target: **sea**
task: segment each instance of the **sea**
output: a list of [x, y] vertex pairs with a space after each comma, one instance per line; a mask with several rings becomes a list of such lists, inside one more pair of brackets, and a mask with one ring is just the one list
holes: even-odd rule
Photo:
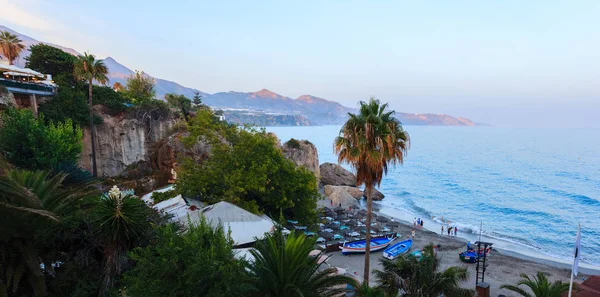
[[[384, 200], [375, 203], [374, 207], [383, 213], [410, 222], [415, 218], [424, 218], [424, 228], [441, 233], [441, 226], [457, 226], [459, 236], [469, 239], [493, 242], [495, 247], [522, 255], [564, 263], [571, 263], [578, 225], [581, 224], [581, 262], [594, 269], [600, 268], [600, 129], [528, 129], [483, 127], [404, 126], [410, 135], [411, 145], [403, 165], [394, 167], [382, 181], [379, 190], [386, 196]], [[341, 126], [267, 127], [267, 131], [275, 133], [283, 143], [291, 138], [308, 140], [316, 146], [320, 164], [327, 162], [338, 163], [333, 148], [333, 143], [340, 130]]]

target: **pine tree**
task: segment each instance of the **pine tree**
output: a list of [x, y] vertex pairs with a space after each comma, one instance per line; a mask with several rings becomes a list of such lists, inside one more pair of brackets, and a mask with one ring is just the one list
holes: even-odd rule
[[202, 103], [202, 96], [201, 96], [199, 91], [195, 90], [197, 91], [194, 91], [193, 103], [197, 106], [201, 105]]

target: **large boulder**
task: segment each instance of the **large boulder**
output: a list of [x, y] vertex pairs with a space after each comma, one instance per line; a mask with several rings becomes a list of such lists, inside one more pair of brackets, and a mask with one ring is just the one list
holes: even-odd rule
[[363, 191], [356, 187], [343, 186], [339, 186], [325, 185], [324, 188], [324, 195], [329, 196], [333, 193], [339, 191], [344, 191], [351, 195], [354, 198], [358, 200], [362, 198], [363, 196]]
[[184, 145], [182, 141], [185, 138], [189, 136], [189, 132], [184, 132], [180, 133], [177, 133], [166, 138], [160, 141], [156, 144], [156, 153], [154, 162], [156, 167], [161, 171], [168, 172], [172, 169], [179, 158], [184, 157], [189, 157], [196, 162], [201, 162], [209, 157], [211, 149], [211, 147], [206, 140], [200, 139], [195, 142], [193, 146], [189, 148]]
[[332, 201], [332, 206], [340, 206], [340, 203], [343, 208], [347, 208], [352, 205], [359, 205], [359, 200], [352, 195], [349, 191], [347, 191], [346, 187], [326, 186], [324, 190], [326, 195], [328, 199]]
[[375, 201], [379, 201], [383, 200], [385, 196], [381, 192], [376, 189], [373, 189], [372, 200]]
[[320, 170], [319, 166], [318, 153], [316, 147], [310, 142], [306, 140], [297, 140], [292, 138], [288, 141], [282, 145], [282, 152], [284, 156], [294, 162], [298, 166], [302, 166], [314, 173], [317, 178], [320, 176]]
[[4, 86], [0, 85], [0, 109], [4, 106], [16, 106], [17, 104], [13, 94], [9, 92], [8, 91]]
[[321, 178], [320, 180], [323, 185], [345, 186], [356, 187], [356, 176], [352, 173], [341, 166], [337, 164], [327, 162], [320, 165], [320, 174]]

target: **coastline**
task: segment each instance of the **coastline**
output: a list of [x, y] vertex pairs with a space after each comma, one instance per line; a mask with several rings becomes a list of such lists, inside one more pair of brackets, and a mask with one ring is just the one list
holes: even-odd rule
[[[494, 243], [494, 247], [488, 259], [489, 264], [485, 276], [485, 282], [490, 284], [490, 296], [496, 296], [500, 294], [512, 295], [512, 292], [499, 288], [504, 284], [515, 284], [520, 278], [520, 274], [534, 275], [539, 271], [545, 272], [552, 281], [559, 280], [566, 282], [570, 280], [571, 265], [548, 257], [526, 253], [521, 253], [501, 247], [496, 247], [499, 240], [491, 238], [485, 238]], [[438, 228], [442, 226], [433, 224], [432, 220], [426, 220], [423, 228], [413, 228], [412, 222], [400, 216], [393, 215], [393, 211], [386, 210], [380, 206], [376, 207], [374, 202], [373, 209], [374, 213], [390, 218], [392, 217], [401, 225], [393, 230], [400, 234], [399, 238], [409, 238], [412, 230], [416, 229], [416, 235], [413, 241], [412, 250], [418, 250], [431, 243], [441, 246], [438, 252], [440, 259], [440, 268], [445, 269], [452, 266], [462, 266], [467, 267], [470, 274], [469, 278], [460, 285], [465, 288], [475, 289], [475, 264], [462, 263], [457, 256], [465, 250], [467, 241], [477, 241], [465, 237], [458, 229], [458, 236], [441, 235], [439, 230], [435, 232], [426, 228], [428, 223], [430, 227]], [[329, 265], [343, 268], [359, 280], [363, 280], [364, 254], [348, 255], [343, 255], [339, 252], [327, 253], [330, 257], [328, 261]], [[580, 265], [579, 274], [574, 281], [580, 283], [590, 274], [600, 274], [600, 269], [589, 265]], [[383, 258], [381, 252], [373, 252], [371, 256], [371, 271], [381, 269], [379, 260]], [[371, 286], [376, 284], [373, 273], [371, 275]], [[326, 206], [327, 198], [319, 206]], [[365, 206], [361, 201], [361, 209]]]

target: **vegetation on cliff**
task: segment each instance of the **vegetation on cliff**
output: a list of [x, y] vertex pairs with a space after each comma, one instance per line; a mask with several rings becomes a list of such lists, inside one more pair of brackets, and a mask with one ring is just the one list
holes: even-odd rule
[[177, 187], [187, 197], [197, 197], [201, 200], [210, 204], [223, 200], [233, 203], [255, 213], [264, 213], [277, 218], [281, 211], [287, 218], [294, 218], [305, 224], [314, 224], [316, 220], [316, 203], [320, 196], [317, 188], [315, 174], [302, 167], [298, 167], [291, 161], [284, 157], [274, 138], [269, 136], [265, 131], [248, 128], [241, 128], [218, 121], [210, 110], [200, 110], [190, 121], [188, 143], [192, 143], [201, 138], [212, 146], [210, 158], [199, 164], [187, 159], [181, 166]]

